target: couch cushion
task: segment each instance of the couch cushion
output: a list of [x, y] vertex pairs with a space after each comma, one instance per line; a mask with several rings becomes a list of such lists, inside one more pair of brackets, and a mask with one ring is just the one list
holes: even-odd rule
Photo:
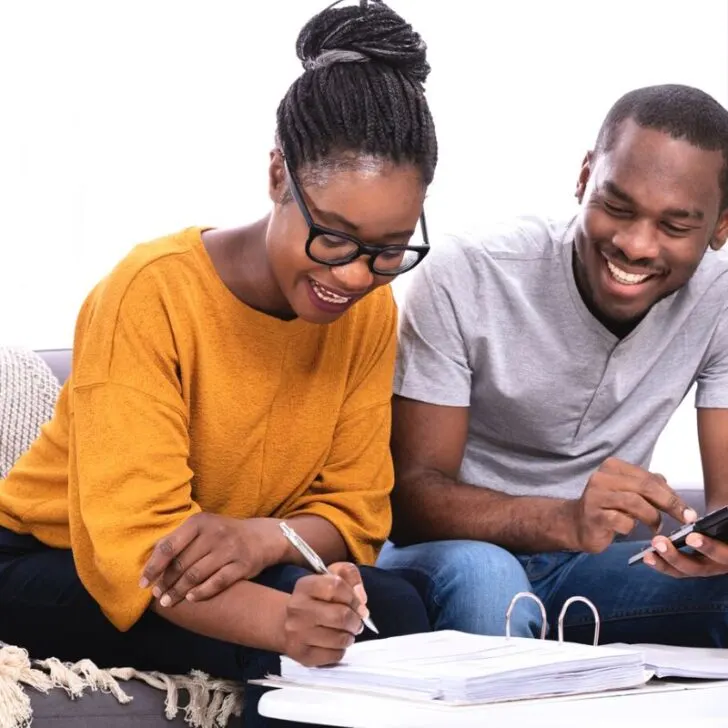
[[22, 349], [0, 347], [0, 477], [4, 477], [16, 461], [30, 446], [37, 437], [41, 426], [52, 417], [59, 390], [59, 384], [44, 360], [33, 351]]
[[37, 350], [37, 352], [47, 363], [60, 383], [63, 384], [67, 378], [70, 372], [72, 352], [70, 349], [55, 349], [51, 350]]
[[104, 728], [190, 728], [184, 719], [184, 712], [180, 711], [171, 721], [164, 716], [166, 693], [136, 680], [119, 683], [124, 692], [133, 697], [132, 703], [120, 704], [114, 696], [106, 693], [85, 691], [83, 696], [73, 700], [60, 688], [53, 689], [47, 695], [28, 688], [33, 714], [33, 726], [39, 728], [96, 728], [100, 726]]

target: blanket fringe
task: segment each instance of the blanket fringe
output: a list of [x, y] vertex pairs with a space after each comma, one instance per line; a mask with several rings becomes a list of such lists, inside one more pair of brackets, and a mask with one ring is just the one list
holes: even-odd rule
[[[75, 663], [65, 663], [55, 658], [31, 662], [27, 650], [10, 645], [1, 645], [0, 650], [0, 728], [28, 728], [32, 722], [31, 701], [24, 689], [24, 684], [46, 694], [53, 688], [63, 689], [71, 699], [81, 698], [85, 690], [109, 693], [121, 704], [127, 704], [134, 699], [122, 689], [118, 681], [139, 680], [156, 689], [166, 692], [164, 716], [171, 720], [183, 709], [185, 722], [193, 728], [225, 728], [231, 716], [240, 716], [242, 712], [242, 686], [237, 682], [213, 678], [201, 671], [193, 670], [187, 675], [169, 675], [157, 672], [139, 671], [133, 668], [100, 669], [92, 661], [85, 659]], [[186, 691], [189, 697], [186, 705], [180, 707], [180, 691]]]

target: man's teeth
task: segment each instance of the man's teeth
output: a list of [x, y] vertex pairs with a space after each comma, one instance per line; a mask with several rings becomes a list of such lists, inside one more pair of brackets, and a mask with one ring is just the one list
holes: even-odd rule
[[312, 287], [317, 296], [322, 300], [330, 303], [339, 304], [344, 304], [350, 302], [350, 297], [341, 296], [330, 291], [322, 286], [316, 281], [312, 280]]
[[613, 278], [622, 284], [629, 285], [634, 285], [642, 282], [649, 278], [651, 274], [635, 274], [627, 272], [618, 267], [610, 261], [607, 261], [607, 266]]

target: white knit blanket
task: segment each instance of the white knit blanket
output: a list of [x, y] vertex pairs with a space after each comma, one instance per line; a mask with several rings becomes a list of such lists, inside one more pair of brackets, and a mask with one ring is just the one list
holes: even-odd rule
[[[240, 716], [242, 711], [241, 686], [234, 682], [216, 679], [196, 670], [187, 675], [171, 675], [139, 672], [131, 668], [98, 669], [89, 659], [74, 664], [62, 662], [55, 658], [39, 661], [32, 660], [25, 649], [0, 642], [0, 728], [24, 728], [32, 724], [32, 706], [24, 685], [43, 692], [56, 688], [64, 689], [72, 699], [82, 696], [84, 692], [100, 690], [112, 694], [120, 703], [127, 703], [133, 699], [123, 691], [118, 680], [137, 679], [166, 692], [164, 715], [171, 720], [183, 709], [185, 721], [194, 728], [221, 728], [226, 726], [231, 715]], [[30, 446], [40, 432], [41, 426], [51, 418], [61, 386], [43, 359], [34, 352], [21, 349], [0, 347], [0, 479], [5, 477], [15, 462]], [[190, 696], [185, 706], [180, 704], [180, 692]]]
[[5, 477], [14, 463], [29, 447], [39, 434], [40, 427], [51, 418], [60, 388], [59, 383], [44, 360], [34, 352], [21, 349], [0, 347], [0, 478]]

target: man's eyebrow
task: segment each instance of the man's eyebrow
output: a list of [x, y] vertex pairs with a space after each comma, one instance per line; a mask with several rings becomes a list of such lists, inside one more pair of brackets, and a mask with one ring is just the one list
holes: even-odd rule
[[[665, 216], [670, 217], [694, 219], [701, 221], [705, 218], [704, 212], [698, 209], [691, 210], [684, 208], [667, 208], [661, 213]], [[607, 180], [602, 185], [603, 189], [612, 196], [626, 203], [637, 206], [633, 198], [612, 181]]]

